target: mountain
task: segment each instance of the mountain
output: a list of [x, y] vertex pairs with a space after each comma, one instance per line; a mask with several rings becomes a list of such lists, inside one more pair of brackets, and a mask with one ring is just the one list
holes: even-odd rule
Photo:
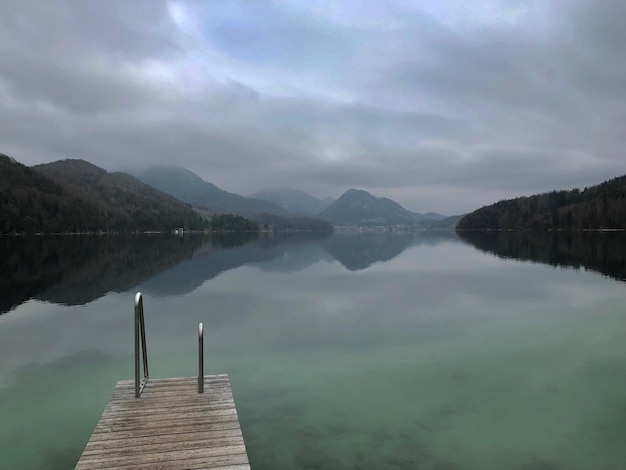
[[409, 211], [417, 222], [424, 221], [440, 221], [446, 218], [447, 216], [434, 212], [430, 212], [422, 214], [422, 213], [413, 212]]
[[399, 204], [387, 198], [378, 198], [363, 190], [350, 189], [341, 196], [317, 216], [328, 221], [334, 225], [371, 226], [408, 225], [413, 225], [415, 222], [413, 215]]
[[424, 229], [433, 230], [454, 230], [456, 227], [459, 221], [463, 218], [465, 214], [461, 215], [457, 215], [449, 216], [439, 220], [428, 219], [424, 219], [417, 222], [417, 226]]
[[83, 231], [95, 230], [102, 226], [103, 221], [97, 207], [93, 204], [86, 202], [49, 178], [17, 162], [10, 157], [0, 153], [0, 233], [30, 232], [50, 232]]
[[291, 213], [296, 215], [313, 216], [317, 215], [329, 206], [334, 201], [330, 198], [322, 200], [308, 194], [302, 191], [290, 188], [275, 188], [271, 189], [266, 189], [250, 195], [247, 197], [270, 201], [276, 204]]
[[296, 216], [290, 217], [283, 217], [273, 214], [264, 213], [253, 216], [253, 220], [259, 224], [261, 224], [271, 228], [273, 232], [287, 232], [308, 231], [333, 233], [333, 226], [328, 221], [307, 217]]
[[587, 187], [583, 190], [559, 191], [502, 201], [481, 208], [463, 217], [457, 226], [458, 230], [491, 230], [495, 229], [520, 230], [576, 230], [599, 229], [626, 229], [626, 175], [606, 181], [596, 186]]
[[225, 191], [213, 184], [205, 181], [197, 175], [189, 170], [180, 167], [160, 166], [153, 166], [146, 170], [133, 173], [139, 180], [198, 208], [205, 209], [214, 214], [221, 214], [230, 213], [247, 217], [262, 213], [269, 213], [284, 216], [290, 215], [285, 209], [269, 201], [244, 197], [236, 194]]
[[[176, 227], [184, 227], [191, 230], [202, 229], [207, 225], [197, 213], [188, 205], [143, 183], [126, 173], [109, 173], [103, 169], [83, 160], [62, 160], [56, 162], [34, 166], [32, 170], [52, 180], [75, 199], [80, 200], [80, 208], [87, 208], [89, 217], [92, 222], [90, 230], [115, 231], [134, 231], [171, 230]], [[78, 228], [72, 221], [64, 220], [68, 230]]]

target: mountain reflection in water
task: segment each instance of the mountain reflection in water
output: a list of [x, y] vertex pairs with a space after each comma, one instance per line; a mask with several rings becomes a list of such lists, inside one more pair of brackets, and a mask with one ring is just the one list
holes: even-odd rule
[[296, 272], [322, 261], [337, 261], [350, 271], [366, 270], [376, 263], [388, 262], [413, 246], [465, 241], [481, 251], [494, 254], [502, 258], [543, 263], [558, 266], [589, 269], [618, 280], [626, 280], [626, 232], [568, 232], [535, 233], [529, 232], [484, 232], [462, 231], [458, 235], [451, 231], [439, 232], [334, 234], [307, 232], [280, 235], [235, 234], [215, 235], [188, 235], [181, 237], [170, 235], [0, 237], [0, 268], [4, 278], [0, 288], [0, 313], [8, 312], [27, 300], [34, 299], [64, 305], [83, 305], [112, 292], [124, 292], [137, 287], [155, 296], [185, 295], [224, 272], [246, 265], [253, 265], [264, 272]]
[[601, 273], [616, 280], [622, 281], [626, 280], [626, 232], [602, 232], [580, 231], [555, 232], [505, 231], [459, 231], [460, 238], [481, 251], [493, 254], [501, 258], [542, 263], [554, 266], [578, 269], [582, 268]]
[[64, 305], [83, 305], [112, 292], [123, 292], [138, 286], [155, 296], [182, 295], [227, 271], [245, 265], [254, 265], [264, 271], [296, 272], [320, 261], [337, 259], [346, 268], [353, 271], [366, 269], [375, 263], [388, 261], [396, 257], [409, 247], [421, 243], [435, 244], [445, 240], [458, 240], [454, 234], [366, 234], [330, 236], [326, 233], [303, 232], [283, 235], [232, 234], [188, 235], [181, 237], [165, 234], [118, 236], [66, 236], [0, 237], [0, 268], [4, 278], [0, 288], [0, 314], [9, 311], [26, 301], [33, 299]]
[[0, 269], [3, 274], [3, 281], [0, 285], [0, 313], [5, 313], [31, 298], [64, 305], [81, 305], [99, 298], [110, 292], [123, 292], [145, 280], [191, 257], [202, 246], [202, 238], [196, 237], [183, 238], [170, 235], [155, 235], [113, 236], [46, 236], [24, 237], [0, 237]]

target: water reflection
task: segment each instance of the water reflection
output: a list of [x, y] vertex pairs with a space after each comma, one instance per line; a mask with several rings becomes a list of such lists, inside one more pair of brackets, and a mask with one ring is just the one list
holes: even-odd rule
[[422, 244], [433, 246], [443, 242], [452, 241], [460, 242], [457, 235], [451, 231], [446, 232], [338, 234], [332, 235], [322, 232], [304, 232], [275, 236], [262, 236], [232, 250], [216, 249], [215, 245], [196, 253], [191, 260], [159, 275], [143, 284], [141, 288], [154, 295], [183, 295], [194, 290], [207, 280], [211, 280], [226, 271], [246, 265], [252, 265], [266, 272], [295, 272], [305, 269], [318, 262], [336, 260], [350, 271], [364, 270], [379, 262], [387, 262], [397, 257], [409, 247]]
[[[203, 238], [182, 262], [139, 284], [140, 289], [152, 283], [155, 294], [145, 291], [150, 368], [154, 377], [188, 376], [197, 373], [196, 324], [205, 322], [205, 351], [207, 372], [229, 372], [249, 456], [254, 469], [313, 468], [467, 468], [471, 469], [590, 468], [625, 468], [623, 391], [625, 387], [624, 292], [622, 285], [592, 274], [496, 259], [458, 240], [453, 234], [419, 234], [387, 239], [395, 248], [379, 247], [389, 234], [317, 238], [304, 235], [235, 240]], [[133, 377], [132, 308], [134, 288], [119, 294], [111, 292], [82, 308], [27, 302], [0, 322], [0, 468], [73, 468], [118, 380]], [[163, 297], [167, 289], [193, 291], [183, 297]], [[102, 249], [93, 256], [92, 266], [101, 266]]]
[[457, 235], [452, 231], [441, 231], [437, 232], [401, 233], [388, 232], [384, 233], [339, 234], [324, 241], [321, 245], [330, 255], [351, 271], [363, 270], [378, 262], [387, 262], [397, 257], [408, 248], [417, 244], [435, 245], [444, 241], [458, 241]]
[[142, 284], [141, 289], [147, 293], [156, 297], [163, 296], [184, 295], [193, 291], [207, 281], [215, 278], [224, 272], [246, 265], [267, 262], [284, 256], [286, 252], [299, 249], [300, 247], [328, 236], [328, 234], [312, 232], [281, 236], [263, 236], [249, 240], [244, 244], [236, 247], [231, 245], [230, 238], [226, 237], [217, 242], [210, 241], [202, 245], [202, 249], [198, 250], [190, 260], [160, 274]]
[[548, 264], [553, 266], [568, 267], [575, 269], [583, 268], [601, 273], [614, 279], [622, 281], [626, 280], [626, 232], [552, 232], [502, 231], [459, 231], [459, 237], [483, 252], [490, 253], [504, 259], [514, 259]]
[[5, 313], [31, 298], [63, 305], [83, 305], [99, 298], [110, 292], [124, 292], [137, 286], [154, 296], [184, 295], [226, 271], [246, 265], [254, 265], [265, 272], [294, 272], [302, 270], [318, 262], [337, 260], [349, 270], [363, 270], [376, 263], [389, 261], [414, 244], [435, 244], [444, 240], [457, 239], [453, 233], [423, 234], [366, 234], [329, 236], [325, 233], [304, 232], [279, 236], [248, 234], [235, 234], [204, 236], [196, 235], [181, 237], [170, 235], [21, 237], [0, 237], [0, 268], [4, 278], [0, 288], [0, 313]]
[[189, 258], [203, 245], [202, 237], [181, 237], [157, 235], [138, 236], [64, 236], [42, 237], [0, 237], [0, 271], [2, 275], [0, 286], [0, 313], [4, 313], [32, 298], [64, 305], [81, 305], [99, 298], [110, 292], [123, 292], [160, 272], [172, 267]]
[[[456, 233], [449, 232], [347, 234], [327, 234], [311, 232], [279, 236], [247, 234], [177, 237], [169, 235], [118, 236], [0, 237], [0, 267], [4, 279], [0, 286], [0, 313], [4, 313], [32, 298], [63, 305], [83, 305], [112, 292], [124, 292], [137, 286], [153, 296], [185, 295], [224, 272], [246, 265], [253, 265], [265, 272], [297, 272], [320, 262], [336, 260], [350, 271], [366, 270], [376, 263], [387, 262], [397, 257], [410, 247], [460, 241]], [[577, 269], [584, 268], [599, 272], [618, 280], [626, 280], [626, 234], [622, 232], [599, 233], [595, 232], [555, 232], [549, 233], [515, 232], [482, 232], [464, 231], [459, 234], [462, 239], [480, 250], [503, 258], [537, 262]]]

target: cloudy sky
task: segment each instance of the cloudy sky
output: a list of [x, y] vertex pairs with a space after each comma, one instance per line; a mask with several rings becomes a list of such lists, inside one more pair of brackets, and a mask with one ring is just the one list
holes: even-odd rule
[[504, 198], [589, 185], [626, 173], [626, 27], [626, 2], [609, 0], [363, 1], [145, 1], [23, 0], [0, 2], [0, 150], [27, 165], [67, 158], [82, 158], [110, 170], [165, 164], [182, 165], [226, 190], [244, 194], [270, 187], [296, 187], [319, 197], [336, 197], [352, 186], [395, 199], [410, 210], [457, 214]]

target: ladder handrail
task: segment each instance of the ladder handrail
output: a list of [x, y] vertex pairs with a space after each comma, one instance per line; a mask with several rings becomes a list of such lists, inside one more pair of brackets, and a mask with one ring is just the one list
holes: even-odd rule
[[198, 383], [198, 393], [203, 393], [204, 389], [204, 367], [203, 344], [203, 323], [201, 322], [198, 329], [199, 333], [198, 339], [199, 355], [199, 362]]
[[[139, 398], [149, 378], [148, 365], [148, 361], [146, 343], [145, 326], [143, 304], [142, 296], [140, 292], [137, 292], [135, 298], [135, 304], [134, 308], [135, 312], [135, 391], [135, 397]], [[141, 342], [141, 350], [143, 361], [143, 380], [140, 376], [140, 340]]]

